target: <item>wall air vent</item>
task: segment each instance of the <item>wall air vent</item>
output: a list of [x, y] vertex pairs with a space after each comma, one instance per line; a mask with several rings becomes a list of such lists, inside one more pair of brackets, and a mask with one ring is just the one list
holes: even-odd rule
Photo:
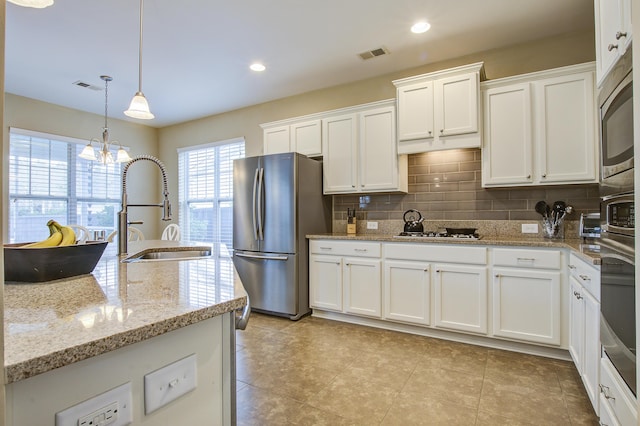
[[78, 80], [78, 81], [73, 82], [72, 84], [83, 88], [87, 88], [95, 91], [99, 91], [103, 90], [103, 88], [99, 86], [92, 85], [92, 84], [81, 81]]
[[380, 48], [375, 49], [361, 53], [359, 55], [361, 59], [366, 60], [376, 57], [388, 54], [390, 53], [389, 50], [384, 47], [380, 47]]

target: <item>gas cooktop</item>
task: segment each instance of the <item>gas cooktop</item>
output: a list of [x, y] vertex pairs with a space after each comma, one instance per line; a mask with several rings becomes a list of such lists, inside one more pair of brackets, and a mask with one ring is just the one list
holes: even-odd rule
[[480, 235], [476, 233], [458, 233], [436, 232], [402, 232], [398, 235], [395, 235], [394, 238], [413, 237], [433, 239], [460, 239], [477, 240], [482, 239]]

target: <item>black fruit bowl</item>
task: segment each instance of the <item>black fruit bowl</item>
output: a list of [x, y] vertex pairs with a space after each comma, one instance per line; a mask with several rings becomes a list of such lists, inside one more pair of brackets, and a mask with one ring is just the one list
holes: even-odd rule
[[39, 282], [48, 281], [86, 274], [92, 272], [107, 246], [108, 242], [99, 241], [85, 243], [59, 247], [33, 248], [23, 248], [21, 244], [4, 244], [4, 281], [25, 282]]

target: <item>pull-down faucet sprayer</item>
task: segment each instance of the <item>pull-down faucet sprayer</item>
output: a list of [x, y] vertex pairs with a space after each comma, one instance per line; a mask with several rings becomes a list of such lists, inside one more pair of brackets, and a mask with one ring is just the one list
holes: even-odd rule
[[[155, 157], [150, 155], [141, 155], [134, 158], [125, 164], [122, 173], [122, 193], [121, 210], [118, 214], [118, 255], [127, 254], [128, 246], [128, 237], [127, 239], [129, 221], [128, 220], [128, 207], [159, 207], [163, 209], [163, 215], [162, 220], [165, 221], [171, 220], [171, 205], [167, 195], [169, 195], [166, 169], [163, 163]], [[128, 169], [131, 165], [140, 160], [147, 160], [153, 162], [159, 167], [162, 174], [163, 186], [163, 193], [164, 199], [161, 204], [128, 204], [127, 199], [126, 181]]]

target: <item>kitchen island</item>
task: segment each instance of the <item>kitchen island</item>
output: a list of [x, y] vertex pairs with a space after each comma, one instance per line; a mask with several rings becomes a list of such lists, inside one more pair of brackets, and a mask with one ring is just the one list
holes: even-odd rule
[[[200, 259], [122, 263], [114, 244], [110, 244], [91, 274], [42, 283], [5, 283], [5, 380], [7, 392], [7, 424], [55, 424], [56, 413], [130, 381], [132, 390], [131, 411], [134, 424], [204, 424], [218, 418], [220, 424], [230, 424], [234, 360], [234, 331], [235, 312], [247, 304], [247, 296], [229, 257], [224, 256], [225, 246], [212, 246], [212, 256]], [[152, 412], [145, 410], [144, 376], [194, 354], [196, 359], [196, 388]], [[130, 242], [129, 254], [152, 247], [178, 245], [172, 241], [148, 241]]]

